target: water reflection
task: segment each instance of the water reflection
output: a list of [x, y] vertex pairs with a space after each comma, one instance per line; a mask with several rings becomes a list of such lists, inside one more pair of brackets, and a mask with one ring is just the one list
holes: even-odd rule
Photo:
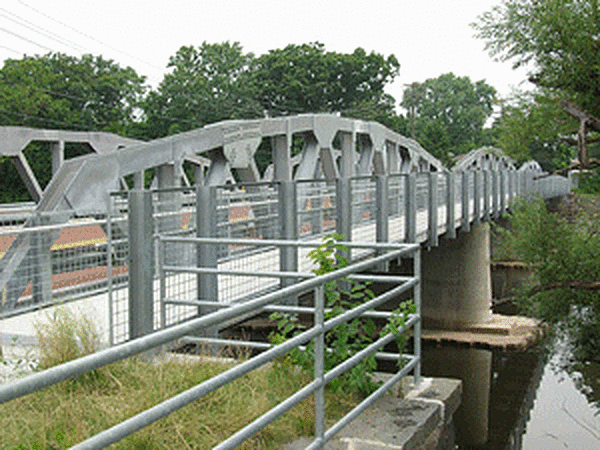
[[447, 376], [459, 378], [463, 381], [463, 402], [455, 417], [457, 440], [460, 448], [491, 449], [522, 449], [521, 440], [539, 383], [545, 362], [543, 353], [536, 351], [517, 353], [509, 353], [464, 347], [441, 346], [427, 348], [424, 354], [424, 373], [434, 376]]
[[600, 447], [600, 414], [597, 403], [600, 393], [600, 364], [588, 364], [576, 368], [577, 372], [567, 373], [563, 365], [566, 349], [561, 347], [551, 357], [548, 349], [542, 345], [524, 352], [506, 352], [447, 345], [438, 346], [426, 345], [423, 352], [423, 373], [427, 376], [460, 378], [463, 382], [463, 402], [455, 416], [455, 424], [458, 447], [462, 449], [487, 450], [591, 449]]

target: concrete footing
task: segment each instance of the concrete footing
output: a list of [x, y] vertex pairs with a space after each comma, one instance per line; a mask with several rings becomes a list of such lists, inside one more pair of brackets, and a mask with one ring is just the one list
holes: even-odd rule
[[519, 316], [506, 316], [493, 313], [487, 321], [466, 326], [459, 330], [435, 329], [422, 330], [422, 340], [440, 343], [455, 343], [484, 348], [498, 348], [506, 350], [523, 351], [535, 345], [545, 334], [546, 328], [540, 320]]
[[[407, 394], [402, 398], [392, 395], [384, 395], [370, 408], [346, 427], [330, 442], [324, 448], [328, 450], [381, 450], [402, 449], [445, 450], [454, 448], [453, 414], [461, 403], [462, 384], [460, 380], [441, 378], [424, 378], [422, 383], [417, 387], [411, 385], [409, 376], [401, 389]], [[283, 447], [287, 450], [298, 450], [306, 448], [313, 439], [303, 438]]]

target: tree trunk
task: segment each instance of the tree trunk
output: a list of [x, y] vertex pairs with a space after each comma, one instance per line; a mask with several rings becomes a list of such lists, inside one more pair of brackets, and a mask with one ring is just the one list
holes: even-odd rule
[[575, 104], [568, 102], [563, 102], [562, 106], [563, 110], [571, 116], [580, 120], [580, 126], [577, 134], [578, 158], [582, 169], [585, 170], [589, 169], [589, 156], [586, 139], [588, 127], [595, 131], [600, 132], [600, 119], [597, 118], [582, 110]]
[[587, 120], [580, 120], [580, 124], [577, 137], [578, 149], [578, 158], [581, 165], [582, 170], [589, 170], [589, 155], [587, 146], [586, 142], [587, 128]]

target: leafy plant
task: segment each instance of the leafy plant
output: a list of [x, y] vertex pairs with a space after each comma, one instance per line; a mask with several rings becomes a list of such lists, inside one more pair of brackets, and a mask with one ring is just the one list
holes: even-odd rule
[[[324, 357], [325, 372], [332, 369], [372, 343], [377, 334], [377, 327], [372, 319], [360, 317], [338, 326], [325, 335], [326, 350]], [[324, 288], [326, 313], [325, 320], [335, 317], [375, 297], [368, 283], [362, 283], [346, 278], [326, 283]], [[344, 236], [336, 233], [324, 237], [324, 243], [307, 254], [317, 266], [313, 271], [318, 276], [348, 266], [348, 248], [339, 242], [343, 240]], [[334, 391], [351, 393], [368, 394], [374, 391], [378, 386], [369, 375], [375, 371], [377, 367], [374, 354], [366, 358], [343, 375], [332, 381], [328, 386]], [[394, 311], [388, 323], [378, 335], [383, 336], [393, 333], [398, 335], [398, 351], [402, 354], [407, 338], [400, 333], [406, 322], [408, 315], [416, 311], [412, 302], [403, 302], [398, 309]], [[289, 314], [273, 313], [270, 318], [277, 322], [277, 331], [270, 334], [271, 343], [278, 344], [284, 342], [289, 336], [299, 333], [303, 327], [298, 321], [297, 317]], [[314, 364], [314, 343], [310, 342], [304, 350], [295, 349], [288, 354], [287, 360], [307, 371], [311, 370]], [[400, 360], [398, 365], [402, 365], [404, 361]]]
[[522, 311], [550, 323], [556, 324], [575, 342], [577, 349], [583, 359], [596, 358], [600, 347], [600, 303], [598, 295], [600, 288], [600, 216], [597, 211], [598, 206], [589, 199], [589, 209], [596, 211], [590, 213], [576, 203], [585, 201], [584, 196], [570, 197], [570, 208], [576, 211], [566, 211], [563, 215], [549, 212], [541, 199], [519, 203], [509, 217], [510, 227], [501, 232], [508, 252], [529, 265], [534, 273], [533, 284], [524, 287], [517, 300]]

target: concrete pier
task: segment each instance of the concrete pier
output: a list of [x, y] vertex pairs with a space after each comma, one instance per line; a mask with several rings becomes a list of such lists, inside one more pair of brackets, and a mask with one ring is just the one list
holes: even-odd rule
[[428, 328], [461, 330], [478, 323], [485, 323], [491, 318], [491, 300], [492, 296], [490, 266], [490, 227], [488, 223], [471, 226], [471, 233], [460, 233], [456, 239], [440, 240], [439, 246], [422, 252], [422, 289], [424, 326]]

